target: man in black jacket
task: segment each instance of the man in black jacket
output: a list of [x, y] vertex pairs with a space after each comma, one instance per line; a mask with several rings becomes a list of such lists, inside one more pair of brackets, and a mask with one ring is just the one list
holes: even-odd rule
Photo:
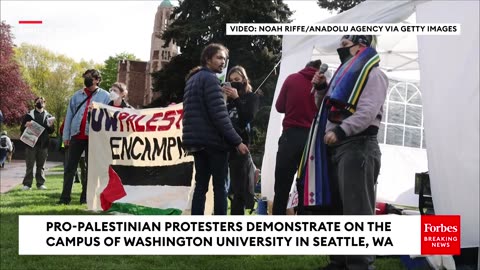
[[44, 165], [47, 159], [49, 142], [49, 134], [53, 133], [54, 129], [54, 118], [44, 108], [46, 103], [44, 97], [39, 97], [35, 99], [35, 109], [32, 110], [24, 116], [21, 126], [21, 132], [23, 133], [25, 129], [31, 127], [34, 122], [45, 128], [39, 137], [35, 145], [31, 147], [27, 145], [25, 150], [26, 172], [23, 182], [23, 190], [30, 190], [33, 182], [33, 168], [36, 162], [36, 171], [35, 176], [37, 188], [42, 190], [46, 189], [45, 182], [46, 181], [44, 173]]
[[186, 150], [193, 154], [195, 163], [195, 188], [192, 200], [191, 215], [204, 215], [206, 194], [210, 177], [213, 176], [214, 198], [214, 215], [226, 215], [227, 209], [227, 188], [226, 190], [228, 167], [228, 151], [234, 147], [242, 154], [248, 153], [248, 147], [242, 143], [242, 138], [238, 135], [233, 127], [227, 111], [219, 81], [215, 74], [223, 71], [228, 54], [228, 49], [219, 44], [210, 44], [202, 50], [201, 61], [202, 67], [188, 79], [184, 93], [183, 144]]

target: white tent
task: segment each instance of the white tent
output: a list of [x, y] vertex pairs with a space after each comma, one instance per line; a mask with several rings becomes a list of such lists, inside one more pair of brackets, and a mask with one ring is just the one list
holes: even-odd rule
[[[366, 1], [350, 10], [321, 22], [326, 23], [397, 23], [416, 20], [417, 23], [461, 23], [461, 35], [449, 36], [417, 36], [390, 36], [379, 37], [378, 49], [381, 54], [381, 68], [385, 70], [390, 78], [417, 81], [421, 78], [420, 84], [423, 106], [423, 121], [428, 150], [382, 144], [382, 168], [378, 189], [378, 197], [384, 200], [402, 204], [417, 203], [417, 197], [413, 193], [414, 173], [429, 170], [436, 214], [461, 215], [462, 247], [479, 247], [479, 71], [479, 3], [475, 1]], [[333, 66], [338, 65], [336, 53], [340, 36], [284, 36], [281, 68], [274, 98], [275, 103], [284, 80], [290, 74], [298, 71], [311, 59], [319, 58]], [[274, 173], [278, 139], [282, 130], [282, 116], [272, 105], [262, 168], [262, 195], [273, 201]]]

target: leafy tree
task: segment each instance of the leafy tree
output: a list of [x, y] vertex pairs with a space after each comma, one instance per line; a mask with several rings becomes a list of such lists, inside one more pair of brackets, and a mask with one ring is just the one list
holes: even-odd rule
[[321, 7], [331, 11], [338, 11], [338, 13], [340, 13], [345, 11], [357, 5], [366, 0], [317, 0], [317, 4]]
[[0, 24], [0, 98], [0, 109], [3, 114], [5, 123], [10, 124], [19, 123], [26, 112], [28, 110], [27, 103], [33, 96], [28, 86], [21, 76], [20, 70], [18, 64], [14, 61], [13, 36], [11, 32], [11, 26], [2, 21]]
[[[229, 68], [239, 64], [245, 67], [254, 87], [258, 86], [280, 58], [281, 44], [281, 38], [277, 36], [226, 36], [226, 23], [247, 22], [266, 23], [282, 23], [289, 22], [290, 11], [283, 0], [267, 1], [245, 1], [241, 4], [233, 0], [214, 1], [198, 0], [179, 1], [179, 6], [175, 8], [172, 17], [174, 21], [163, 34], [162, 38], [166, 40], [166, 44], [173, 41], [179, 46], [182, 54], [174, 57], [161, 71], [152, 74], [153, 83], [153, 91], [159, 91], [162, 97], [167, 100], [179, 102], [182, 98], [186, 75], [191, 68], [200, 64], [200, 58], [201, 50], [209, 43], [216, 42], [224, 44], [230, 51], [230, 57]], [[263, 88], [267, 98], [266, 103], [271, 103], [274, 88]], [[270, 81], [276, 81], [276, 76], [271, 76]]]
[[[46, 100], [46, 109], [56, 117], [56, 126], [57, 132], [65, 115], [69, 99], [75, 91], [83, 87], [83, 80], [82, 75], [85, 70], [93, 68], [101, 68], [92, 62], [82, 61], [79, 64], [72, 59], [62, 55], [56, 54], [43, 47], [24, 43], [15, 50], [17, 60], [20, 65], [22, 74], [33, 91], [36, 96], [43, 96]], [[29, 99], [32, 106], [33, 99]]]
[[[232, 0], [185, 0], [179, 2], [179, 6], [174, 9], [171, 18], [175, 20], [166, 30], [162, 36], [166, 43], [173, 42], [180, 48], [181, 54], [172, 58], [170, 62], [161, 70], [152, 74], [153, 90], [160, 92], [160, 100], [155, 100], [153, 104], [165, 105], [171, 101], [182, 102], [185, 81], [185, 77], [190, 69], [200, 64], [200, 55], [203, 48], [207, 45], [214, 42], [224, 44], [229, 50], [229, 68], [239, 64], [245, 68], [255, 91], [280, 59], [281, 47], [281, 37], [269, 35], [261, 36], [257, 35], [239, 36], [226, 36], [226, 23], [287, 23], [292, 13], [282, 0], [265, 1], [247, 0], [240, 2]], [[259, 113], [255, 119], [257, 135], [251, 149], [261, 156], [263, 152], [266, 131], [269, 113]], [[273, 98], [276, 83], [278, 76], [274, 72], [262, 86], [263, 98], [261, 99], [262, 111], [269, 111]]]
[[106, 60], [104, 61], [104, 65], [100, 70], [100, 72], [102, 76], [102, 81], [100, 86], [106, 89], [110, 88], [113, 83], [117, 81], [118, 67], [118, 62], [122, 60], [139, 60], [135, 55], [130, 53], [124, 52], [122, 52], [122, 53], [111, 56]]

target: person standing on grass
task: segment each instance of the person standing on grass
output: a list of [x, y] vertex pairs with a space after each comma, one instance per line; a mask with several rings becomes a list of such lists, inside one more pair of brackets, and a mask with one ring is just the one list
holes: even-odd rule
[[193, 154], [196, 173], [195, 178], [195, 187], [192, 202], [191, 215], [204, 215], [206, 195], [210, 178], [213, 177], [214, 197], [214, 215], [227, 215], [227, 188], [228, 158], [229, 148], [236, 148], [240, 154], [248, 154], [248, 147], [242, 143], [242, 138], [238, 135], [233, 127], [227, 111], [219, 80], [215, 73], [222, 73], [228, 54], [228, 49], [222, 45], [213, 43], [205, 47], [201, 54], [201, 62], [202, 68], [192, 75], [186, 83], [184, 94], [184, 112], [182, 141], [187, 152]]
[[[65, 171], [69, 155], [69, 150], [67, 145], [67, 147], [64, 145], [62, 137], [63, 137], [63, 132], [65, 120], [63, 120], [59, 130], [60, 134], [60, 137], [62, 141], [60, 143], [60, 152], [62, 152], [64, 157], [63, 160], [63, 165]], [[74, 182], [77, 183], [81, 183], [80, 178], [81, 177], [81, 179], [85, 179], [86, 182], [86, 171], [85, 156], [85, 152], [83, 152], [81, 157], [79, 161], [79, 165], [81, 170], [81, 175], [80, 177], [78, 171], [78, 169], [75, 173]]]
[[275, 173], [274, 195], [272, 215], [286, 215], [289, 195], [297, 168], [307, 141], [311, 124], [318, 109], [315, 103], [314, 93], [311, 92], [312, 84], [312, 79], [322, 64], [321, 60], [315, 60], [307, 63], [303, 69], [296, 73], [289, 75], [283, 84], [275, 106], [278, 112], [285, 114], [282, 124], [283, 130], [278, 142], [278, 150], [276, 158]]
[[[223, 86], [223, 90], [227, 97], [227, 107], [229, 115], [236, 132], [242, 137], [242, 141], [247, 147], [250, 143], [250, 135], [251, 133], [250, 124], [258, 110], [259, 104], [259, 97], [254, 93], [245, 69], [241, 66], [235, 66], [228, 71], [227, 78], [232, 87], [227, 86]], [[246, 209], [253, 209], [255, 200], [253, 177], [254, 166], [250, 153], [245, 155], [238, 153], [233, 147], [229, 155], [230, 183], [232, 196], [231, 205], [231, 215], [244, 215]]]
[[36, 174], [35, 172], [36, 185], [38, 189], [43, 190], [47, 189], [45, 185], [46, 178], [44, 172], [44, 166], [48, 155], [49, 137], [54, 131], [54, 125], [53, 116], [45, 110], [46, 100], [42, 97], [37, 97], [34, 101], [35, 105], [35, 109], [32, 110], [24, 116], [20, 129], [22, 133], [26, 130], [25, 129], [32, 126], [34, 122], [45, 128], [39, 137], [37, 143], [32, 147], [26, 145], [25, 151], [26, 173], [23, 182], [23, 190], [30, 190], [33, 182], [33, 169], [36, 163]]
[[13, 145], [10, 139], [7, 135], [7, 131], [2, 131], [0, 134], [0, 168], [4, 168], [5, 163], [9, 154], [13, 151]]
[[[107, 104], [110, 100], [108, 92], [98, 86], [101, 81], [101, 76], [98, 70], [90, 69], [83, 74], [85, 88], [81, 89], [74, 93], [68, 105], [63, 132], [63, 139], [65, 147], [69, 147], [69, 155], [66, 168], [64, 173], [64, 177], [62, 193], [58, 204], [69, 204], [71, 200], [71, 192], [75, 173], [80, 159], [83, 152], [85, 152], [85, 157], [88, 174], [88, 148], [89, 118], [92, 102], [97, 102]], [[80, 204], [86, 203], [87, 179], [82, 179], [82, 190], [80, 198]]]
[[[340, 46], [337, 50], [342, 63], [327, 86], [324, 74], [316, 73], [312, 81], [315, 85], [325, 85], [316, 92], [316, 101], [320, 108], [317, 124], [317, 133], [312, 135], [319, 140], [312, 148], [312, 153], [317, 156], [313, 158], [315, 165], [305, 173], [304, 186], [311, 188], [317, 183], [322, 183], [322, 189], [313, 188], [304, 194], [311, 194], [308, 200], [314, 202], [318, 205], [332, 206], [331, 214], [340, 215], [375, 215], [375, 193], [377, 181], [381, 165], [381, 154], [377, 139], [378, 132], [383, 115], [383, 105], [386, 98], [388, 86], [388, 78], [379, 68], [380, 57], [375, 49], [376, 43], [376, 36], [366, 35], [344, 35], [340, 41]], [[326, 270], [349, 269], [374, 269], [375, 255], [331, 255], [330, 264], [321, 269]], [[317, 168], [326, 169], [326, 173], [318, 173]]]

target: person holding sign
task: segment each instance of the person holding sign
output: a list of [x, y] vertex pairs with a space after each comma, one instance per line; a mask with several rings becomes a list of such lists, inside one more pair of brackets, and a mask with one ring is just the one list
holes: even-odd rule
[[[222, 89], [227, 97], [227, 107], [229, 115], [236, 132], [242, 137], [242, 142], [248, 146], [250, 143], [250, 135], [251, 133], [250, 124], [258, 110], [259, 106], [259, 98], [256, 94], [252, 92], [252, 86], [245, 70], [242, 66], [235, 66], [228, 71], [227, 78], [231, 86], [224, 85]], [[245, 155], [241, 154], [235, 150], [230, 152], [229, 159], [229, 163], [232, 195], [231, 210], [231, 215], [244, 215], [245, 208], [250, 209], [254, 209], [254, 187], [255, 185], [253, 177], [253, 170], [255, 170], [252, 159], [250, 154]]]
[[32, 139], [26, 140], [21, 138], [22, 141], [26, 143], [25, 155], [26, 167], [26, 173], [23, 182], [23, 190], [30, 190], [33, 182], [33, 169], [36, 163], [36, 174], [35, 172], [36, 185], [38, 189], [45, 190], [46, 186], [44, 185], [46, 180], [44, 172], [44, 166], [48, 156], [49, 134], [51, 134], [55, 131], [54, 124], [55, 118], [45, 110], [46, 100], [42, 97], [38, 97], [34, 100], [35, 108], [26, 114], [23, 119], [20, 129], [22, 133], [22, 137], [25, 138], [27, 133], [32, 134], [28, 136]]
[[[98, 86], [101, 81], [101, 76], [98, 70], [90, 69], [83, 74], [85, 88], [76, 91], [70, 100], [67, 110], [63, 132], [63, 136], [64, 146], [69, 148], [69, 155], [64, 175], [63, 190], [58, 204], [69, 204], [71, 200], [71, 192], [74, 178], [81, 155], [85, 151], [85, 159], [87, 167], [87, 176], [88, 174], [88, 152], [89, 112], [92, 102], [97, 102], [107, 104], [110, 100], [109, 94], [106, 90], [102, 89]], [[82, 192], [80, 198], [80, 204], [86, 203], [87, 179], [82, 180]]]
[[233, 127], [227, 111], [219, 81], [215, 74], [223, 71], [228, 55], [228, 49], [222, 45], [213, 43], [204, 48], [201, 55], [201, 69], [190, 77], [186, 83], [184, 94], [184, 110], [182, 139], [185, 150], [193, 154], [196, 172], [195, 177], [195, 187], [192, 200], [191, 215], [204, 215], [206, 195], [210, 178], [213, 177], [214, 197], [214, 215], [227, 215], [227, 192], [228, 152], [231, 147], [235, 147], [240, 154], [248, 154], [248, 147], [242, 143], [242, 139], [237, 133]]
[[[333, 205], [333, 214], [342, 215], [375, 215], [375, 188], [380, 169], [381, 154], [377, 139], [378, 132], [383, 114], [383, 105], [385, 101], [388, 87], [388, 77], [378, 68], [380, 59], [375, 49], [376, 41], [375, 36], [365, 35], [347, 35], [342, 37], [340, 46], [337, 50], [342, 64], [338, 68], [329, 85], [316, 92], [317, 103], [320, 107], [320, 111], [314, 124], [318, 126], [317, 133], [311, 137], [319, 139], [310, 148], [308, 155], [313, 157], [314, 167], [307, 161], [305, 170], [303, 170], [305, 193], [304, 205], [308, 205], [310, 201], [317, 205]], [[373, 264], [376, 257], [367, 255], [357, 256], [337, 256], [330, 256], [330, 264], [324, 269], [374, 269]], [[315, 84], [322, 85], [326, 83], [325, 75], [317, 73], [311, 81]], [[319, 189], [317, 183], [322, 183]]]
[[127, 96], [128, 92], [127, 88], [125, 84], [120, 82], [115, 82], [112, 86], [109, 91], [110, 93], [110, 99], [111, 101], [107, 104], [118, 108], [132, 108], [126, 101]]

